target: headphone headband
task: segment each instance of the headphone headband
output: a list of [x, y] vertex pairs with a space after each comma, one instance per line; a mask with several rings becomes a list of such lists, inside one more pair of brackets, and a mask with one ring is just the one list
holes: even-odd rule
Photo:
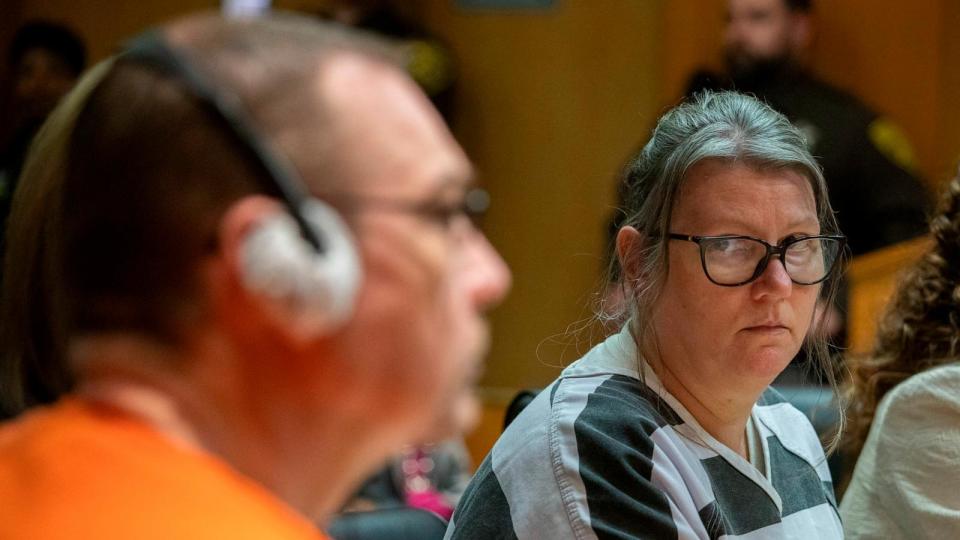
[[272, 150], [264, 139], [260, 136], [245, 112], [238, 96], [216, 87], [186, 56], [167, 43], [160, 32], [153, 30], [145, 33], [133, 39], [128, 45], [121, 57], [172, 76], [184, 84], [195, 97], [221, 120], [265, 172], [271, 183], [268, 188], [277, 194], [286, 206], [306, 241], [319, 253], [323, 253], [325, 249], [324, 243], [303, 215], [302, 209], [309, 198], [309, 192], [292, 163], [282, 155]]

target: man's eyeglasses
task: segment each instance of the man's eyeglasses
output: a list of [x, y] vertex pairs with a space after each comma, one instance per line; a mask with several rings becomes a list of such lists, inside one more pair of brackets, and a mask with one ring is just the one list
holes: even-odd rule
[[789, 237], [775, 246], [760, 239], [747, 236], [698, 236], [674, 233], [669, 233], [668, 239], [693, 242], [699, 245], [702, 266], [707, 278], [715, 284], [729, 287], [744, 285], [753, 281], [763, 274], [771, 258], [775, 256], [779, 259], [791, 280], [798, 285], [810, 285], [822, 282], [829, 276], [846, 242], [846, 238], [838, 235], [798, 236]]
[[474, 226], [479, 227], [490, 204], [490, 196], [486, 190], [474, 187], [469, 189], [459, 201], [449, 203], [433, 200], [415, 202], [379, 197], [364, 196], [333, 198], [337, 205], [356, 210], [367, 208], [379, 211], [406, 213], [416, 215], [445, 227], [449, 227], [456, 217], [462, 216], [466, 217], [472, 222]]

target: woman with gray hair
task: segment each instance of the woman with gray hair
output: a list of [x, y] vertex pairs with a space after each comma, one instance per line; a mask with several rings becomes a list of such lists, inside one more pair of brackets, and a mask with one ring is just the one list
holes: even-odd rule
[[623, 328], [569, 367], [518, 416], [481, 465], [452, 519], [447, 539], [532, 538], [711, 538], [748, 536], [752, 538], [843, 538], [824, 450], [807, 418], [767, 387], [805, 344], [808, 357], [827, 367], [830, 356], [815, 314], [818, 301], [829, 302], [835, 289], [834, 268], [844, 249], [828, 199], [823, 177], [801, 134], [780, 114], [751, 97], [729, 92], [704, 94], [666, 113], [629, 172], [628, 223], [618, 233], [616, 247], [626, 300]]

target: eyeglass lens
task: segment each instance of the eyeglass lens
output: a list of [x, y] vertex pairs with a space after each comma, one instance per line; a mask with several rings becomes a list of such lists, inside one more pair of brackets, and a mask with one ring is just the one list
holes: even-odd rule
[[[767, 246], [760, 241], [744, 238], [719, 238], [717, 239], [703, 239], [702, 244], [703, 261], [708, 277], [719, 284], [736, 285], [751, 279], [767, 254]], [[795, 282], [801, 284], [812, 284], [823, 280], [831, 270], [839, 252], [841, 241], [829, 238], [812, 238], [798, 240], [787, 244], [782, 260], [788, 276]]]

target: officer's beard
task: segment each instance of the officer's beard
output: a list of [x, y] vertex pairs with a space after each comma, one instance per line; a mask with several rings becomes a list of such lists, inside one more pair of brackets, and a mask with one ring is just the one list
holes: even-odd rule
[[796, 63], [787, 55], [782, 55], [770, 58], [758, 58], [741, 51], [728, 50], [725, 55], [727, 69], [735, 89], [742, 92], [754, 93], [759, 95], [782, 77], [796, 70]]

